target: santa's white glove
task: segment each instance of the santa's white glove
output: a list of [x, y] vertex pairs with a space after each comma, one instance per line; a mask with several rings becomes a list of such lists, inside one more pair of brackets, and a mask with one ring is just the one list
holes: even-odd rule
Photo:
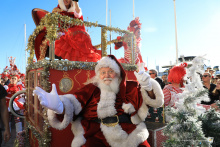
[[145, 72], [144, 65], [142, 64], [140, 68], [138, 74], [135, 70], [134, 75], [136, 76], [137, 80], [141, 86], [143, 88], [148, 91], [151, 91], [152, 89], [152, 85], [150, 81], [150, 75], [149, 74]]
[[8, 86], [6, 85], [2, 86], [5, 88], [6, 91], [8, 88]]
[[52, 91], [49, 93], [48, 93], [39, 87], [38, 88], [37, 86], [33, 92], [34, 94], [38, 95], [38, 99], [40, 100], [40, 104], [54, 111], [58, 114], [62, 114], [63, 112], [64, 107], [62, 101], [60, 99], [58, 94], [57, 93], [57, 92], [55, 84], [52, 84]]

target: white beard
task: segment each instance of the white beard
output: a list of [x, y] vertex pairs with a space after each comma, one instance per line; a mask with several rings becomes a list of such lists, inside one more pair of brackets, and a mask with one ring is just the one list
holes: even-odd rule
[[119, 91], [120, 79], [116, 77], [117, 78], [112, 79], [111, 83], [109, 85], [105, 84], [104, 80], [101, 80], [99, 77], [97, 81], [97, 86], [99, 87], [101, 92], [100, 97], [100, 101], [98, 102], [97, 113], [99, 118], [103, 118], [113, 116], [117, 114], [117, 112], [115, 108], [115, 105], [116, 95]]
[[[121, 80], [119, 78], [115, 77], [116, 78], [111, 79], [113, 78], [106, 78], [102, 80], [99, 78], [97, 82], [97, 86], [99, 87], [101, 91], [114, 92], [116, 95], [119, 91], [119, 88]], [[104, 80], [108, 80], [107, 79], [111, 80], [111, 83], [109, 85], [105, 84]]]

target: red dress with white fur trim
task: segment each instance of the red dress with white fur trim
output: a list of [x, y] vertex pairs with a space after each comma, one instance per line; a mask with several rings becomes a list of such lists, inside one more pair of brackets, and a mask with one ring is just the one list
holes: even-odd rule
[[[9, 84], [8, 86], [7, 93], [8, 93], [6, 97], [6, 104], [9, 108], [9, 102], [12, 96], [17, 92], [21, 90], [22, 90], [22, 86], [20, 85], [13, 84]], [[15, 99], [13, 105], [13, 109], [14, 107], [15, 111], [19, 110], [24, 109], [24, 100], [21, 100], [24, 98], [18, 97], [16, 98]]]
[[[63, 59], [67, 59], [71, 61], [78, 61], [97, 62], [101, 57], [101, 51], [96, 49], [92, 44], [91, 39], [89, 35], [86, 31], [84, 26], [79, 26], [81, 25], [77, 26], [74, 26], [68, 29], [68, 30], [65, 34], [60, 37], [60, 39], [55, 42], [55, 53], [57, 56], [61, 56]], [[70, 17], [75, 18], [74, 13], [75, 12], [70, 12], [62, 11], [64, 12], [60, 12], [60, 14], [65, 15]], [[83, 16], [82, 15], [79, 19], [83, 20]]]
[[[77, 26], [75, 25], [71, 27], [65, 32], [60, 32], [60, 36], [61, 35], [59, 39], [55, 41], [55, 55], [62, 58], [63, 59], [67, 59], [70, 61], [80, 61], [93, 62], [97, 62], [101, 57], [101, 51], [96, 49], [92, 44], [90, 36], [87, 32], [86, 32], [84, 24], [83, 26]], [[35, 52], [37, 60], [41, 59], [41, 51], [40, 47], [42, 43], [45, 39], [46, 34], [46, 30], [44, 29], [36, 36], [35, 43]], [[58, 12], [62, 15], [68, 16], [72, 18], [77, 18], [83, 20], [83, 15], [76, 17], [76, 15], [80, 15], [75, 12], [68, 12], [63, 10], [62, 12]], [[39, 14], [38, 19], [40, 19], [48, 13], [42, 11], [42, 13], [38, 12], [37, 14], [38, 16]], [[56, 7], [60, 9], [60, 6], [59, 5]]]

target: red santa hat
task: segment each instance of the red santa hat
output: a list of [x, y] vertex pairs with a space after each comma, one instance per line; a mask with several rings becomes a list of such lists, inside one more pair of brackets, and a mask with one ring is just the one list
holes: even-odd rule
[[101, 69], [99, 68], [107, 67], [111, 68], [113, 70], [119, 75], [120, 75], [120, 68], [118, 64], [117, 65], [116, 61], [111, 58], [112, 57], [107, 56], [105, 57], [103, 57], [100, 61], [99, 59], [98, 63], [95, 68], [95, 73], [98, 74], [100, 73], [98, 71]]
[[126, 88], [126, 84], [125, 77], [126, 79], [126, 74], [122, 66], [119, 62], [114, 55], [107, 55], [109, 56], [103, 57], [100, 61], [99, 59], [98, 63], [95, 68], [95, 73], [98, 74], [99, 69], [103, 67], [108, 67], [115, 71], [119, 76], [120, 74], [121, 80], [120, 86], [120, 90], [119, 92], [122, 98], [125, 98]]
[[169, 75], [168, 76], [168, 82], [181, 84], [182, 87], [183, 85], [183, 77], [185, 76], [186, 72], [185, 66], [186, 67], [189, 65], [186, 63], [182, 63], [182, 64], [178, 66], [174, 66], [170, 71]]

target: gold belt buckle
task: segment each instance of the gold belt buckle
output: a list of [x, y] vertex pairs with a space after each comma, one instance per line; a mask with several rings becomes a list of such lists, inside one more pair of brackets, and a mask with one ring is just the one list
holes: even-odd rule
[[119, 119], [117, 115], [115, 115], [113, 116], [117, 118], [117, 122], [113, 123], [107, 123], [109, 124], [103, 123], [103, 121], [101, 118], [101, 124], [102, 124], [109, 127], [114, 127], [119, 123]]

